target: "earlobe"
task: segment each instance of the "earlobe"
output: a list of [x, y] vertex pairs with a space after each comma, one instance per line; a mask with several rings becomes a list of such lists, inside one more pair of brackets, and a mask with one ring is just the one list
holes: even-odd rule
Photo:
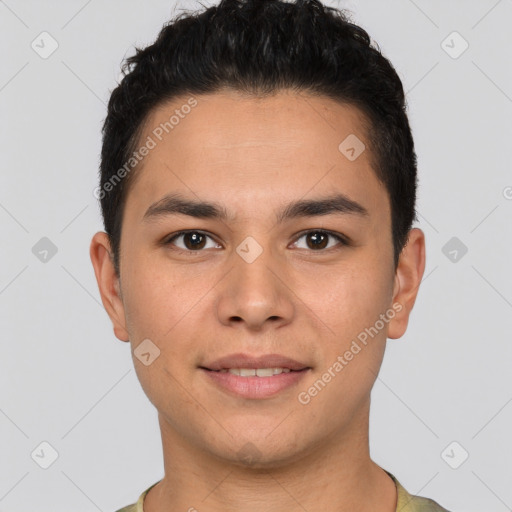
[[426, 259], [425, 252], [425, 237], [423, 231], [418, 228], [413, 228], [409, 233], [408, 242], [401, 252], [395, 275], [395, 280], [393, 292], [393, 303], [397, 312], [394, 318], [389, 322], [387, 338], [396, 339], [402, 337], [407, 328], [409, 317], [414, 306], [424, 272]]
[[129, 341], [129, 336], [126, 327], [126, 322], [123, 302], [121, 292], [119, 279], [115, 271], [111, 255], [111, 248], [108, 235], [104, 232], [98, 232], [93, 236], [90, 246], [90, 256], [101, 297], [102, 302], [113, 324], [114, 333], [117, 338], [122, 341]]

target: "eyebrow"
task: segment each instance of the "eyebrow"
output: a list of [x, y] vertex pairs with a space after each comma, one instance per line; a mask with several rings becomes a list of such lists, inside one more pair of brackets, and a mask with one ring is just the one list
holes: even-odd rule
[[[352, 214], [362, 217], [369, 217], [369, 212], [365, 207], [343, 194], [338, 194], [318, 199], [298, 200], [290, 203], [277, 213], [277, 222], [281, 223], [288, 220], [297, 218], [319, 216], [334, 214]], [[155, 220], [166, 216], [180, 214], [203, 219], [216, 219], [227, 221], [235, 217], [230, 216], [225, 208], [218, 203], [188, 199], [177, 193], [171, 193], [149, 206], [143, 217], [144, 222]]]

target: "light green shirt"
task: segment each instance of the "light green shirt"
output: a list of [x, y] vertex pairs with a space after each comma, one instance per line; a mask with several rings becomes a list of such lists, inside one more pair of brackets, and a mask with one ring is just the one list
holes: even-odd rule
[[[397, 503], [396, 512], [449, 512], [445, 508], [441, 507], [438, 503], [430, 499], [409, 494], [392, 474], [386, 471], [395, 483], [397, 490]], [[141, 494], [136, 503], [125, 507], [116, 512], [144, 512], [143, 507], [143, 502], [145, 497], [149, 490], [159, 482], [157, 482], [148, 488]]]

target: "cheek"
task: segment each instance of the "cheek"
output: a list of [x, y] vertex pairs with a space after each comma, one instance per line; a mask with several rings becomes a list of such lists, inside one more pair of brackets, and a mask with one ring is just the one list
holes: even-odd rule
[[[183, 382], [186, 365], [177, 364], [180, 361], [185, 361], [188, 353], [187, 343], [191, 325], [193, 306], [199, 296], [199, 284], [184, 289], [186, 293], [177, 291], [183, 289], [183, 283], [178, 283], [172, 279], [173, 275], [170, 271], [141, 261], [138, 270], [125, 278], [126, 298], [124, 302], [127, 328], [130, 336], [133, 363], [140, 384], [151, 403], [160, 411], [170, 407], [180, 409], [183, 405], [179, 382]], [[146, 365], [143, 358], [139, 359], [138, 354], [148, 351], [151, 353], [150, 357], [151, 361]], [[137, 349], [148, 344], [146, 340], [150, 340], [149, 349]]]
[[[187, 273], [177, 266], [172, 267], [169, 263], [159, 259], [150, 263], [146, 260], [133, 265], [134, 272], [127, 274], [123, 287], [126, 324], [133, 348], [147, 338], [154, 342], [161, 351], [159, 362], [167, 368], [172, 368], [176, 372], [176, 360], [183, 360], [195, 351], [191, 349], [195, 343], [193, 334], [205, 314], [206, 292], [213, 288], [218, 277], [213, 275], [208, 278], [208, 273], [189, 269]], [[211, 309], [207, 309], [207, 316], [212, 317]]]
[[328, 291], [323, 292], [318, 288], [310, 288], [310, 292], [314, 298], [314, 303], [307, 304], [314, 310], [329, 329], [324, 328], [325, 336], [322, 340], [321, 366], [316, 377], [321, 381], [312, 386], [322, 390], [325, 383], [325, 391], [318, 392], [317, 404], [319, 408], [326, 407], [333, 411], [333, 416], [341, 422], [345, 421], [348, 411], [357, 411], [368, 398], [382, 362], [386, 344], [388, 323], [382, 321], [380, 316], [390, 309], [391, 288], [375, 267], [370, 274], [369, 268], [356, 269], [352, 267], [349, 272], [331, 272]]
[[175, 317], [179, 315], [187, 300], [188, 289], [183, 284], [178, 282], [179, 273], [173, 270], [157, 252], [152, 256], [143, 252], [133, 251], [126, 260], [127, 263], [122, 275], [125, 313], [129, 331], [133, 331], [148, 337], [150, 332], [155, 336], [161, 336], [165, 331], [165, 327], [170, 328]]
[[125, 315], [129, 334], [135, 338], [161, 338], [166, 324], [169, 328], [175, 313], [175, 304], [180, 302], [180, 298], [176, 296], [174, 283], [155, 268], [142, 261], [140, 265], [133, 264], [131, 273], [128, 268], [123, 278], [123, 288]]
[[375, 323], [381, 313], [385, 312], [388, 308], [392, 292], [391, 280], [376, 268], [363, 266], [356, 268], [352, 265], [350, 269], [333, 269], [321, 279], [313, 281], [308, 280], [303, 283], [305, 287], [304, 296], [309, 298], [307, 302], [310, 307], [332, 332], [337, 337], [345, 339], [355, 336], [363, 329]]

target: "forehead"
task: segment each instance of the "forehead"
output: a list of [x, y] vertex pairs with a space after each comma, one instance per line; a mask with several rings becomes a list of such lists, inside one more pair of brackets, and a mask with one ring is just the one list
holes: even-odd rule
[[211, 94], [183, 96], [163, 104], [153, 110], [147, 119], [139, 139], [140, 146], [150, 140], [152, 148], [134, 171], [138, 176], [126, 202], [140, 209], [159, 199], [162, 195], [178, 189], [191, 197], [214, 200], [248, 209], [250, 202], [253, 210], [274, 201], [287, 201], [310, 194], [317, 195], [339, 191], [366, 201], [379, 208], [387, 209], [387, 194], [372, 170], [367, 138], [366, 119], [360, 110], [353, 106], [337, 102], [329, 98], [283, 91], [272, 96], [256, 97], [228, 91]]
[[[335, 142], [344, 134], [357, 134], [362, 139], [366, 138], [366, 118], [360, 109], [348, 104], [343, 104], [323, 96], [315, 96], [283, 90], [271, 96], [257, 97], [234, 91], [226, 91], [203, 95], [184, 96], [158, 106], [149, 114], [142, 135], [151, 135], [160, 142], [178, 143], [187, 142], [194, 144], [200, 142], [202, 148], [226, 149], [247, 148], [265, 145], [275, 148], [276, 153], [289, 151], [295, 147], [298, 151], [302, 146], [309, 152], [317, 145], [319, 155], [325, 144]], [[188, 105], [193, 102], [194, 108]]]

